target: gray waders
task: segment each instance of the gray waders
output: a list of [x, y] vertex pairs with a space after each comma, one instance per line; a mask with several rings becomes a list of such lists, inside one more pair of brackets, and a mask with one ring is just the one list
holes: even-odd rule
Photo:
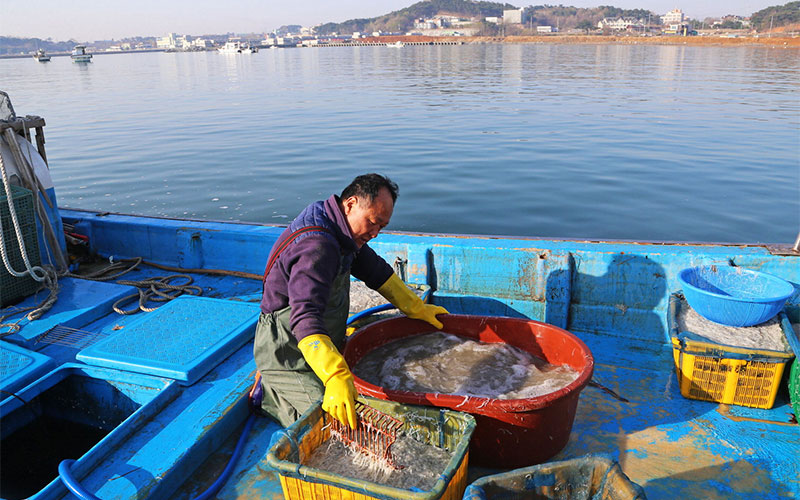
[[[291, 308], [288, 306], [277, 311], [261, 314], [256, 329], [254, 348], [254, 357], [261, 376], [261, 383], [263, 390], [262, 410], [279, 421], [285, 428], [293, 423], [312, 405], [322, 399], [324, 392], [324, 386], [305, 360], [290, 329], [290, 320]], [[319, 334], [328, 334], [336, 347], [341, 351], [346, 335], [346, 322], [349, 312], [350, 269], [346, 269], [334, 279], [323, 318], [327, 331]]]

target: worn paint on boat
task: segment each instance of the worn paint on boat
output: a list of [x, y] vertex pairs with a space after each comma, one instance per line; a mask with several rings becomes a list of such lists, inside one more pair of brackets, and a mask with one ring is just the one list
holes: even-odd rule
[[[387, 233], [370, 244], [390, 262], [405, 262], [408, 280], [434, 286], [433, 301], [456, 313], [502, 315], [545, 320], [574, 332], [589, 346], [596, 360], [596, 380], [628, 400], [626, 404], [591, 386], [581, 394], [571, 438], [555, 459], [579, 457], [588, 453], [611, 453], [631, 480], [643, 486], [649, 498], [733, 498], [745, 495], [780, 497], [798, 493], [800, 428], [790, 421], [791, 411], [784, 394], [770, 411], [683, 399], [677, 386], [666, 329], [668, 296], [677, 289], [678, 270], [695, 264], [734, 264], [778, 275], [796, 284], [800, 282], [800, 267], [796, 255], [775, 255], [763, 246], [567, 241], [535, 239]], [[101, 498], [191, 498], [218, 475], [248, 414], [245, 397], [255, 371], [250, 342], [219, 363], [126, 439], [78, 458], [75, 473], [85, 487]], [[264, 225], [163, 219], [62, 209], [63, 220], [88, 237], [94, 252], [118, 258], [139, 256], [155, 264], [190, 269], [221, 269], [260, 274], [268, 253], [283, 228]], [[258, 498], [282, 496], [277, 478], [263, 462], [271, 436], [279, 427], [267, 419], [258, 419], [242, 459], [218, 498]], [[241, 278], [195, 274], [207, 297], [256, 303], [260, 296], [260, 281]], [[106, 304], [104, 313], [81, 328], [123, 333], [135, 319], [110, 313]], [[66, 490], [56, 479], [31, 498], [60, 498]], [[39, 349], [39, 353], [68, 361], [76, 354], [52, 345]], [[798, 297], [796, 293], [785, 309], [793, 323], [799, 323]], [[126, 279], [165, 274], [162, 270], [146, 266]], [[193, 325], [201, 329], [205, 320], [199, 315]], [[475, 477], [488, 471], [472, 469]]]

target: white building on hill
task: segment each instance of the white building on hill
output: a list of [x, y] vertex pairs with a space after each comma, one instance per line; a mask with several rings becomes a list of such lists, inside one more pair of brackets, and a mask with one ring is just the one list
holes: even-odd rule
[[524, 24], [526, 21], [523, 8], [519, 8], [521, 9], [505, 10], [503, 12], [503, 24]]
[[191, 42], [188, 36], [169, 33], [165, 37], [161, 37], [156, 40], [156, 47], [166, 49], [185, 49], [191, 47]]
[[663, 25], [677, 24], [683, 23], [685, 19], [683, 12], [679, 9], [675, 9], [668, 12], [663, 16], [661, 16], [661, 20]]

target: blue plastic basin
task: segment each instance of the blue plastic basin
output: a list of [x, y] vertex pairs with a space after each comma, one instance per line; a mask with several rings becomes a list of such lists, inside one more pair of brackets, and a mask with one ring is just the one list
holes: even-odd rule
[[793, 285], [782, 279], [772, 275], [739, 267], [711, 265], [683, 269], [678, 276], [686, 300], [696, 312], [707, 319], [725, 325], [739, 327], [756, 325], [769, 320], [782, 310], [787, 300], [794, 292]]

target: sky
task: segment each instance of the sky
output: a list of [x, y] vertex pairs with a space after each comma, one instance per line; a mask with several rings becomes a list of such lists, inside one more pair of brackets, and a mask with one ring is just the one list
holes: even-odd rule
[[[88, 41], [114, 39], [136, 36], [163, 36], [169, 32], [188, 35], [269, 32], [283, 25], [292, 24], [311, 26], [326, 22], [339, 22], [354, 18], [371, 18], [410, 6], [418, 0], [165, 0], [0, 0], [0, 36], [51, 38], [55, 41]], [[661, 14], [678, 7], [690, 18], [720, 17], [727, 14], [747, 16], [768, 6], [785, 4], [787, 0], [560, 0], [551, 2], [507, 1], [520, 7], [544, 4], [560, 4], [578, 7], [596, 7], [600, 5], [610, 5], [625, 9], [643, 8]]]

